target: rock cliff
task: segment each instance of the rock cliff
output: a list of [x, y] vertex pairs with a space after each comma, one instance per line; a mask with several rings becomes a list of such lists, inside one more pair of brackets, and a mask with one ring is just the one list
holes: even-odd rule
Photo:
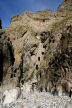
[[58, 96], [65, 95], [70, 95], [70, 92], [72, 88], [72, 5], [72, 0], [66, 0], [59, 6], [58, 11], [59, 12], [53, 12], [50, 10], [39, 11], [35, 13], [29, 12], [25, 12], [20, 15], [14, 15], [11, 19], [10, 25], [6, 29], [2, 30], [0, 30], [0, 85], [1, 91], [2, 89], [4, 93], [5, 90], [15, 89], [13, 88], [17, 87], [21, 88], [26, 82], [31, 84], [32, 90], [36, 90], [50, 92], [53, 94], [60, 95]]
[[72, 0], [66, 0], [58, 7], [58, 11], [72, 11]]
[[0, 18], [0, 29], [2, 29], [2, 22]]

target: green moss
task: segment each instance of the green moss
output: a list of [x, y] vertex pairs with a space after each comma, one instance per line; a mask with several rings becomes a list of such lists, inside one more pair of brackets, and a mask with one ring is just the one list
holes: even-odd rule
[[26, 24], [21, 24], [23, 25], [18, 25], [14, 28], [10, 30], [5, 31], [8, 33], [11, 33], [15, 36], [16, 33], [22, 34], [23, 33], [27, 31], [28, 31], [32, 34], [31, 35], [35, 36], [36, 33], [35, 32], [32, 28], [31, 26], [30, 28], [30, 26]]
[[21, 53], [22, 49], [20, 48], [16, 48], [15, 50], [15, 54], [17, 54]]
[[31, 35], [35, 36], [36, 33], [35, 32], [32, 28], [33, 27], [31, 27], [27, 25], [26, 24], [26, 28], [31, 34]]
[[35, 31], [31, 28], [33, 27], [30, 27], [30, 26], [26, 24], [27, 25], [22, 24], [24, 25], [18, 25], [16, 29], [17, 31], [21, 31], [22, 29], [26, 29], [28, 31], [33, 35], [35, 35]]
[[66, 23], [70, 18], [71, 20], [72, 16], [65, 18], [58, 22], [56, 22], [53, 24], [51, 33], [53, 33], [57, 31], [57, 33], [60, 29], [65, 28], [66, 28]]

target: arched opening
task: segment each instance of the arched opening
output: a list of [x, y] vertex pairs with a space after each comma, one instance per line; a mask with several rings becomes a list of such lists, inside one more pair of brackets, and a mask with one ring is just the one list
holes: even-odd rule
[[42, 47], [46, 49], [46, 45], [42, 45], [44, 46]]
[[38, 57], [38, 61], [40, 61], [40, 57]]
[[70, 88], [69, 96], [71, 99], [72, 92]]
[[52, 40], [52, 43], [55, 43], [55, 40]]
[[36, 65], [36, 70], [38, 70], [38, 65]]
[[45, 87], [45, 91], [47, 92], [47, 87]]
[[44, 55], [44, 52], [42, 52], [42, 55]]
[[13, 78], [13, 74], [12, 73], [10, 78]]
[[45, 19], [43, 19], [43, 22], [45, 22]]
[[24, 80], [21, 81], [22, 85], [24, 84]]

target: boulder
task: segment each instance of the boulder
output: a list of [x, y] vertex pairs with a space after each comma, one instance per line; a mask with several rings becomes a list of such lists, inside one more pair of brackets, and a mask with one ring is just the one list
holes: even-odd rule
[[21, 88], [22, 97], [31, 93], [32, 89], [32, 85], [29, 83], [25, 83]]
[[3, 100], [4, 100], [3, 104], [6, 104], [16, 101], [20, 95], [20, 88], [17, 87], [17, 88], [9, 90], [6, 90], [3, 94]]
[[64, 107], [67, 108], [72, 108], [72, 98], [70, 102], [67, 102], [66, 106]]

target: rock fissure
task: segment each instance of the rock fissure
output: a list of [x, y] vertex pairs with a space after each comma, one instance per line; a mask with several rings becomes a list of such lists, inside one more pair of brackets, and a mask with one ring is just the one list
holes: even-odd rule
[[[72, 6], [72, 0], [65, 0], [59, 7], [57, 12], [53, 12], [50, 10], [39, 11], [35, 13], [30, 12], [26, 12], [20, 15], [16, 15], [12, 17], [11, 22], [8, 28], [2, 30], [1, 21], [0, 19], [0, 92], [4, 93], [5, 98], [2, 97], [4, 101], [2, 102], [6, 103], [15, 101], [16, 103], [17, 98], [22, 99], [23, 99], [24, 103], [25, 103], [27, 96], [32, 99], [33, 99], [32, 96], [37, 96], [38, 98], [35, 99], [39, 99], [40, 94], [41, 94], [41, 98], [43, 98], [47, 91], [48, 99], [45, 100], [49, 102], [49, 98], [53, 98], [52, 99], [54, 102], [55, 98], [60, 101], [65, 98], [61, 97], [66, 95], [69, 100], [72, 96], [72, 9], [71, 4]], [[14, 102], [14, 105], [10, 104], [14, 107], [16, 105]], [[49, 107], [47, 103], [47, 107], [52, 108], [50, 105]], [[62, 108], [58, 106], [54, 108]], [[64, 101], [63, 107], [64, 105], [66, 104]], [[33, 108], [33, 106], [32, 106], [28, 108]], [[47, 108], [44, 105], [43, 108]], [[50, 96], [49, 92], [50, 93], [52, 94]], [[53, 95], [56, 97], [52, 97]], [[54, 105], [58, 105], [60, 104], [56, 104]], [[11, 100], [8, 99], [11, 98]], [[40, 104], [39, 100], [38, 101]]]

